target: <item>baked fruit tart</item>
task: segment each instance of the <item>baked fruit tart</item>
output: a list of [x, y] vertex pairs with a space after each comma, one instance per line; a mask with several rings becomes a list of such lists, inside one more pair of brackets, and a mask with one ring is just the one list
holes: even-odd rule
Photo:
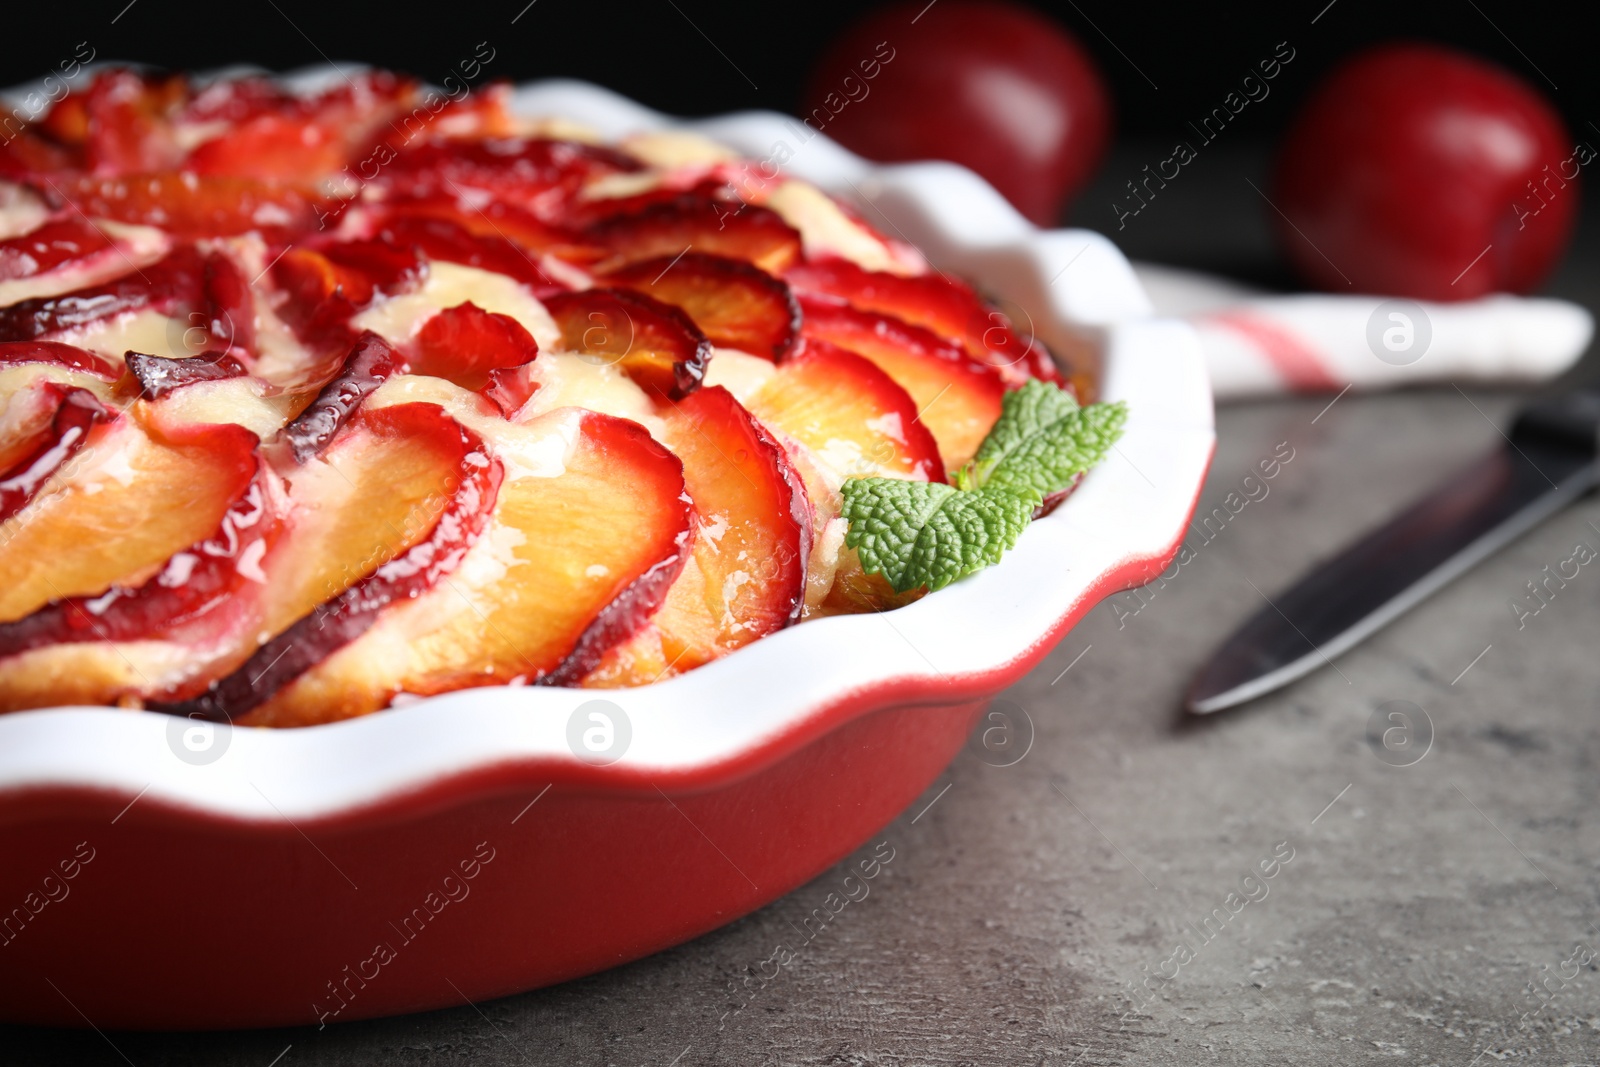
[[608, 145], [565, 123], [514, 116], [504, 85], [450, 100], [395, 75], [367, 72], [310, 95], [255, 77], [215, 83], [111, 69], [58, 103], [0, 149], [0, 710], [99, 703], [282, 727], [332, 721], [462, 687], [492, 685], [638, 686], [680, 675], [785, 627], [821, 616], [892, 609], [990, 562], [1112, 445], [1121, 408], [1078, 404], [1092, 383], [1062, 376], [1046, 351], [963, 284], [813, 187], [691, 135], [652, 133]]

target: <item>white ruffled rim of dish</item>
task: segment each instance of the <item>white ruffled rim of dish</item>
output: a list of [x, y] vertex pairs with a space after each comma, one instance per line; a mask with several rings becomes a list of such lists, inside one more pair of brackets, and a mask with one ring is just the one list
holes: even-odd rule
[[[1099, 355], [1103, 399], [1127, 401], [1130, 413], [1124, 436], [1111, 456], [1051, 515], [1032, 524], [1001, 563], [895, 612], [816, 619], [779, 632], [688, 674], [642, 688], [606, 691], [534, 687], [474, 688], [437, 696], [341, 723], [287, 730], [218, 727], [209, 764], [177, 758], [188, 720], [103, 708], [56, 708], [0, 715], [0, 795], [39, 788], [97, 789], [233, 820], [266, 823], [334, 818], [510, 762], [579, 769], [601, 790], [608, 776], [621, 788], [739, 762], [854, 693], [900, 684], [947, 691], [966, 700], [983, 679], [1026, 655], [1109, 574], [1133, 561], [1155, 559], [1177, 542], [1205, 476], [1214, 439], [1211, 398], [1198, 341], [1186, 324], [1149, 318], [1149, 305], [1123, 255], [1104, 237], [1087, 231], [1038, 230], [972, 171], [945, 163], [881, 166], [862, 159], [789, 116], [753, 111], [690, 121], [671, 118], [586, 82], [555, 80], [527, 84], [514, 93], [518, 113], [572, 119], [610, 138], [668, 127], [697, 131], [759, 161], [786, 154], [783, 170], [855, 204], [870, 223], [917, 246], [940, 268], [967, 277], [1032, 321], [1040, 337], [1059, 350], [1087, 345]], [[580, 706], [597, 699], [621, 709], [631, 737], [624, 753], [600, 772], [577, 756], [568, 735]], [[300, 86], [339, 75], [320, 68], [283, 76]], [[28, 87], [0, 95], [20, 100]]]

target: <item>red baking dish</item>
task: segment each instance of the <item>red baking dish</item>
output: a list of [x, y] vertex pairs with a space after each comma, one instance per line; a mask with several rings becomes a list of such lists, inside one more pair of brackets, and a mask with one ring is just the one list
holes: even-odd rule
[[519, 109], [580, 120], [605, 135], [688, 125], [758, 159], [785, 145], [784, 164], [923, 249], [937, 266], [974, 279], [1057, 351], [1096, 376], [1103, 399], [1127, 401], [1131, 417], [1115, 452], [1052, 514], [1035, 522], [1000, 564], [892, 613], [825, 618], [785, 630], [684, 676], [637, 689], [602, 692], [538, 687], [466, 689], [354, 720], [296, 730], [242, 729], [106, 708], [55, 708], [0, 717], [0, 1019], [34, 1024], [154, 1029], [324, 1024], [459, 1004], [551, 984], [634, 959], [716, 928], [792, 890], [861, 846], [919, 795], [955, 755], [987, 701], [1027, 672], [1101, 598], [1154, 577], [1176, 554], [1214, 444], [1210, 400], [1197, 342], [1184, 325], [1154, 320], [1125, 260], [1096, 234], [1035, 229], [971, 172], [939, 163], [877, 168], [777, 114], [745, 114], [684, 125], [579, 82], [550, 82], [518, 91]]

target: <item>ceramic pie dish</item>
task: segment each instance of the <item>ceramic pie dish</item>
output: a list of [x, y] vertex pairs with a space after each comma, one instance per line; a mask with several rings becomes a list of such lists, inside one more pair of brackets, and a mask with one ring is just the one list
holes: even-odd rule
[[[517, 91], [518, 113], [569, 118], [609, 137], [682, 125], [820, 185], [948, 270], [975, 281], [1079, 368], [1092, 368], [1103, 399], [1127, 401], [1131, 414], [1118, 449], [1053, 513], [1033, 523], [1000, 564], [893, 612], [816, 619], [771, 635], [679, 678], [609, 693], [551, 687], [479, 688], [445, 694], [351, 721], [293, 731], [198, 726], [189, 720], [99, 708], [53, 708], [0, 716], [0, 838], [9, 858], [0, 880], [0, 1015], [15, 1021], [108, 1027], [230, 1027], [331, 1022], [435, 1007], [537, 987], [633, 959], [716, 927], [794, 888], [858, 846], [915, 798], [953, 756], [988, 699], [1026, 672], [1099, 598], [1152, 577], [1175, 554], [1211, 455], [1211, 402], [1196, 342], [1183, 325], [1154, 320], [1127, 264], [1107, 241], [1085, 232], [1035, 230], [971, 173], [946, 165], [874, 167], [789, 118], [757, 113], [682, 124], [588, 85], [551, 81]], [[605, 758], [585, 757], [585, 730], [606, 734]]]

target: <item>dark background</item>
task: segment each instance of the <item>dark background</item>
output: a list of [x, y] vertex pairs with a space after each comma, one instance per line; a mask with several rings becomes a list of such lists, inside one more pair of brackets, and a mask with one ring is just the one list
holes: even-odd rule
[[[86, 5], [8, 4], [0, 44], [1, 79], [10, 85], [41, 77], [86, 39], [102, 59], [130, 59], [184, 70], [251, 62], [281, 71], [330, 59], [357, 60], [439, 81], [484, 40], [497, 52], [486, 75], [519, 80], [565, 75], [595, 81], [666, 112], [691, 116], [753, 107], [795, 112], [814, 58], [846, 22], [873, 5], [815, 0], [802, 4], [711, 3], [706, 0], [529, 0], [463, 5], [342, 5], [312, 0], [133, 0]], [[1577, 24], [1585, 5], [1507, 0], [1305, 0], [1216, 4], [1151, 0], [1070, 0], [1030, 5], [1053, 15], [1094, 54], [1115, 98], [1119, 133], [1163, 137], [1212, 106], [1278, 41], [1288, 41], [1298, 55], [1267, 99], [1241, 116], [1240, 131], [1265, 138], [1277, 132], [1330, 65], [1364, 44], [1395, 38], [1425, 38], [1456, 44], [1503, 64], [1552, 96], [1575, 133], [1600, 117], [1592, 106], [1599, 86], [1592, 37]]]
[[[1328, 70], [1351, 52], [1380, 41], [1410, 38], [1448, 42], [1499, 63], [1542, 91], [1564, 113], [1572, 138], [1600, 138], [1599, 75], [1579, 5], [1506, 0], [1308, 0], [1207, 4], [1149, 0], [1067, 0], [1030, 5], [1053, 16], [1095, 56], [1115, 100], [1115, 143], [1090, 185], [1067, 207], [1063, 222], [1106, 232], [1130, 257], [1201, 268], [1273, 288], [1298, 287], [1275, 245], [1259, 196], [1245, 179], [1265, 187], [1275, 139]], [[852, 19], [878, 5], [817, 0], [804, 4], [711, 3], [706, 0], [528, 0], [452, 6], [343, 5], [315, 0], [114, 0], [70, 9], [44, 4], [11, 4], [0, 39], [1, 83], [18, 84], [42, 77], [88, 42], [99, 60], [131, 60], [176, 69], [211, 69], [244, 62], [282, 71], [338, 59], [392, 68], [438, 83], [474, 54], [495, 50], [482, 78], [575, 77], [597, 82], [662, 111], [689, 116], [752, 108], [798, 112], [809, 72], [823, 48]], [[1186, 133], [1185, 122], [1210, 110], [1262, 58], [1285, 40], [1297, 53], [1264, 100], [1250, 105], [1189, 177], [1122, 230], [1110, 205], [1122, 197], [1124, 180]], [[1585, 301], [1588, 277], [1576, 285], [1568, 264], [1546, 291]], [[1592, 212], [1584, 211], [1575, 243], [1579, 256], [1597, 243]]]

